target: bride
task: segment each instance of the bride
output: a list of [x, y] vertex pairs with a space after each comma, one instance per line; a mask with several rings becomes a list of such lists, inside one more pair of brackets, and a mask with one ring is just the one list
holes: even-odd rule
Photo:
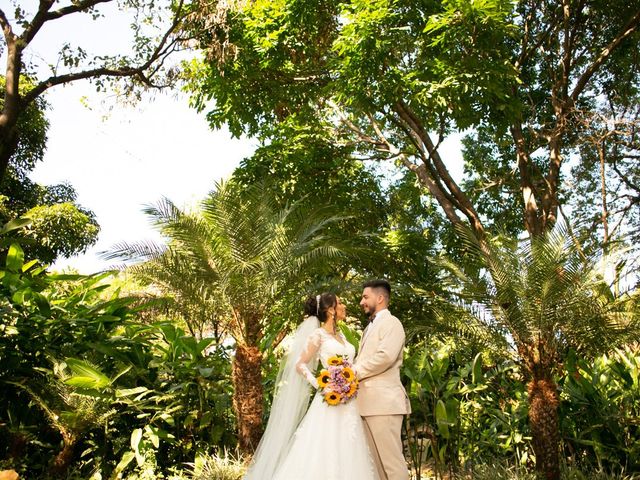
[[[283, 360], [276, 384], [276, 390], [267, 427], [244, 480], [378, 480], [372, 456], [368, 446], [363, 424], [354, 400], [336, 405], [330, 405], [325, 402], [314, 373], [319, 361], [325, 369], [331, 357], [339, 355], [353, 364], [355, 349], [337, 329], [337, 322], [345, 318], [347, 309], [333, 293], [326, 293], [308, 299], [304, 310], [306, 318], [297, 329], [289, 355]], [[308, 409], [309, 385], [317, 390]]]

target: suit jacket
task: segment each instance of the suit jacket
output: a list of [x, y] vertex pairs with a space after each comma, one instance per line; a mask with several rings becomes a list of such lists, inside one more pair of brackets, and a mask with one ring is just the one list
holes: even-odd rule
[[401, 322], [387, 310], [379, 313], [375, 319], [365, 330], [354, 365], [360, 384], [357, 400], [360, 416], [407, 414], [411, 412], [409, 400], [400, 378], [400, 368], [402, 364], [405, 335]]

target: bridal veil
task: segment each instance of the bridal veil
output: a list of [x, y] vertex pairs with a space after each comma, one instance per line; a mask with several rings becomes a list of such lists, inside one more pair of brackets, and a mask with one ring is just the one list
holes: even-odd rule
[[[308, 407], [310, 392], [310, 386], [306, 379], [296, 371], [296, 363], [306, 344], [308, 338], [319, 325], [319, 319], [314, 316], [309, 316], [301, 324], [296, 331], [289, 352], [282, 360], [276, 381], [276, 385], [269, 419], [264, 434], [255, 452], [251, 465], [243, 480], [261, 480], [270, 479], [287, 454], [289, 443]], [[318, 358], [313, 358], [307, 366], [313, 371], [317, 365]]]

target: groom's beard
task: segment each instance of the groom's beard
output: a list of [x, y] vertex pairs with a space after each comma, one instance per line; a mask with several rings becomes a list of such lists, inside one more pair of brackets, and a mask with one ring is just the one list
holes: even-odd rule
[[363, 312], [364, 312], [367, 318], [368, 322], [371, 322], [375, 316], [375, 310], [367, 306], [366, 308], [363, 308]]

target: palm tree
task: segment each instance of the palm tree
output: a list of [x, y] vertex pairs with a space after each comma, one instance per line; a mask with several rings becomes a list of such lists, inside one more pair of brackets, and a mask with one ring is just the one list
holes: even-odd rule
[[262, 433], [263, 393], [261, 371], [264, 345], [269, 334], [282, 325], [274, 321], [273, 313], [280, 300], [293, 290], [299, 299], [304, 283], [309, 281], [315, 266], [328, 264], [327, 260], [340, 254], [323, 232], [327, 226], [338, 219], [317, 212], [310, 213], [298, 202], [278, 210], [264, 183], [241, 188], [231, 182], [217, 184], [215, 190], [202, 202], [200, 211], [192, 213], [183, 212], [166, 199], [145, 210], [168, 241], [166, 248], [151, 244], [119, 245], [108, 255], [113, 258], [143, 259], [143, 263], [128, 268], [131, 273], [152, 283], [163, 292], [174, 298], [174, 305], [182, 305], [187, 316], [201, 306], [201, 312], [217, 320], [222, 329], [235, 340], [235, 356], [233, 365], [234, 409], [237, 417], [240, 449], [250, 453], [257, 445]]
[[637, 337], [639, 327], [637, 306], [633, 297], [625, 294], [616, 296], [602, 273], [609, 260], [586, 257], [563, 227], [557, 227], [554, 231], [522, 241], [497, 237], [479, 241], [470, 230], [459, 229], [464, 242], [466, 262], [443, 261], [453, 300], [439, 311], [439, 316], [459, 319], [466, 324], [467, 332], [476, 330], [484, 339], [493, 338], [493, 346], [506, 346], [521, 363], [526, 378], [529, 398], [529, 418], [537, 469], [547, 479], [559, 480], [559, 433], [558, 412], [559, 396], [555, 376], [562, 371], [565, 352], [573, 348], [585, 356], [598, 354]]
[[[102, 377], [94, 367], [84, 362], [67, 358], [66, 363], [50, 358], [52, 369], [39, 368], [39, 371], [48, 373], [39, 380], [35, 378], [30, 382], [8, 382], [26, 393], [34, 406], [40, 410], [49, 426], [61, 436], [62, 442], [61, 448], [50, 464], [49, 471], [51, 478], [63, 478], [73, 462], [75, 448], [87, 433], [96, 428], [105, 428], [108, 422], [117, 412], [107, 399], [98, 396], [78, 395], [75, 387], [94, 388], [98, 382], [109, 382], [108, 378]], [[75, 378], [75, 383], [68, 381], [71, 377], [67, 367], [71, 367], [74, 373], [81, 369], [81, 378]]]

